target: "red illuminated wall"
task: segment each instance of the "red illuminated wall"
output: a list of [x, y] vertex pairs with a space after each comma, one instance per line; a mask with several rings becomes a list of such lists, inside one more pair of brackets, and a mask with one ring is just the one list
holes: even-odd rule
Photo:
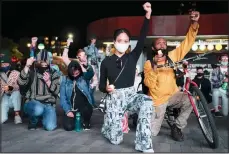
[[[95, 21], [89, 24], [87, 28], [87, 33], [90, 34], [95, 34], [99, 39], [103, 39], [112, 38], [114, 30], [120, 28], [127, 28], [130, 32], [132, 36], [138, 36], [140, 32], [140, 29], [142, 25], [144, 17], [142, 16], [138, 16], [134, 17], [130, 16], [128, 17], [117, 17], [107, 18]], [[148, 36], [182, 36], [186, 34], [190, 21], [188, 15], [181, 15], [177, 16], [152, 16], [149, 29]], [[198, 35], [228, 35], [229, 22], [228, 21], [228, 14], [209, 14], [207, 15], [201, 15], [199, 21], [200, 27]]]

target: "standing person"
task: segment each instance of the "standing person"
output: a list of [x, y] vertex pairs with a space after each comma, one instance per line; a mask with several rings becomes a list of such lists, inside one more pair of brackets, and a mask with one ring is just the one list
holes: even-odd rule
[[84, 47], [84, 50], [87, 56], [87, 60], [89, 65], [91, 65], [95, 68], [97, 77], [99, 77], [99, 71], [98, 73], [99, 67], [98, 60], [99, 56], [97, 46], [96, 48], [96, 43], [97, 39], [95, 35], [91, 35], [89, 39], [90, 43], [88, 46]]
[[21, 107], [21, 96], [19, 90], [18, 84], [17, 83], [18, 77], [20, 73], [19, 72], [15, 70], [11, 70], [10, 60], [10, 56], [8, 55], [10, 51], [7, 50], [4, 52], [1, 51], [0, 62], [0, 94], [1, 114], [1, 123], [3, 123], [7, 121], [8, 119], [8, 113], [10, 108], [13, 108], [15, 113], [14, 120], [15, 124], [19, 124], [22, 123], [22, 120], [19, 113], [20, 113]]
[[[214, 69], [213, 68], [211, 79], [213, 89], [212, 92], [212, 99], [215, 110], [214, 115], [217, 117], [227, 116], [228, 114], [228, 55], [226, 54], [224, 54], [220, 56], [220, 61], [219, 59], [220, 65], [221, 66]], [[219, 100], [220, 96], [222, 99], [222, 115], [219, 111]], [[226, 85], [225, 87], [223, 86]]]
[[54, 130], [57, 126], [56, 107], [55, 109], [56, 99], [60, 90], [59, 77], [58, 73], [54, 70], [50, 68], [50, 60], [47, 51], [43, 50], [38, 53], [37, 57], [37, 61], [32, 57], [28, 59], [24, 68], [21, 72], [19, 77], [18, 82], [20, 88], [20, 92], [25, 94], [26, 100], [26, 104], [25, 102], [24, 109], [25, 113], [29, 116], [29, 122], [28, 129], [33, 130], [37, 128], [37, 124], [40, 116], [42, 116], [42, 123], [45, 130], [50, 131]]
[[83, 127], [85, 130], [89, 130], [91, 126], [90, 125], [90, 120], [92, 115], [94, 102], [91, 96], [90, 88], [89, 87], [89, 83], [93, 76], [94, 76], [94, 72], [91, 66], [87, 64], [87, 58], [84, 51], [81, 49], [78, 50], [77, 57], [79, 61], [80, 62], [78, 62], [74, 60], [70, 61], [68, 57], [68, 47], [72, 41], [73, 40], [69, 39], [67, 41], [68, 43], [66, 48], [64, 49], [63, 58], [64, 63], [68, 66], [68, 77], [64, 78], [63, 79], [61, 84], [60, 99], [60, 103], [65, 113], [64, 120], [64, 129], [68, 131], [70, 131], [74, 129], [75, 128], [75, 124], [74, 119], [76, 111], [80, 112], [83, 118]]
[[[106, 112], [104, 116], [104, 123], [101, 131], [105, 138], [109, 139], [112, 144], [120, 144], [123, 140], [122, 121], [124, 114], [127, 110], [137, 112], [139, 112], [139, 116], [137, 128], [136, 132], [135, 149], [140, 151], [147, 152], [154, 152], [152, 142], [151, 127], [150, 123], [153, 111], [152, 100], [148, 96], [141, 94], [137, 94], [134, 87], [134, 82], [136, 70], [136, 65], [141, 53], [143, 52], [144, 43], [148, 30], [149, 23], [151, 15], [151, 4], [147, 2], [142, 6], [146, 12], [144, 21], [137, 44], [133, 51], [127, 54], [125, 53], [129, 47], [130, 41], [130, 33], [124, 28], [116, 30], [114, 33], [114, 45], [116, 49], [113, 55], [104, 59], [101, 65], [100, 80], [99, 87], [100, 91], [109, 94], [106, 98]], [[107, 80], [109, 81], [109, 85], [107, 84]]]
[[177, 86], [175, 77], [176, 73], [173, 68], [168, 68], [164, 67], [160, 68], [157, 68], [157, 65], [163, 65], [163, 64], [176, 62], [182, 60], [185, 56], [190, 50], [195, 41], [198, 31], [199, 26], [198, 22], [199, 18], [199, 12], [193, 11], [190, 15], [191, 24], [190, 25], [189, 30], [184, 41], [182, 41], [181, 45], [177, 48], [173, 50], [168, 52], [167, 45], [167, 41], [163, 38], [158, 38], [154, 41], [153, 46], [154, 51], [153, 52], [154, 56], [151, 57], [151, 60], [147, 60], [144, 66], [144, 84], [149, 88], [148, 95], [152, 97], [154, 104], [156, 108], [156, 113], [154, 117], [153, 115], [152, 122], [152, 132], [153, 136], [157, 136], [160, 130], [161, 126], [167, 106], [173, 108], [181, 108], [181, 111], [178, 117], [176, 118], [175, 123], [172, 127], [171, 131], [171, 135], [174, 140], [179, 141], [184, 141], [184, 136], [181, 130], [185, 128], [187, 124], [187, 120], [189, 116], [193, 109], [191, 105], [189, 100], [188, 95], [180, 91]]

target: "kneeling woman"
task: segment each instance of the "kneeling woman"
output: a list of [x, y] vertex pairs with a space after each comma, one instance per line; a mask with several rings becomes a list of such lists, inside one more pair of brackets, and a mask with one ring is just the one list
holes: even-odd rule
[[72, 60], [69, 64], [68, 67], [68, 76], [63, 78], [61, 83], [60, 92], [60, 103], [65, 113], [65, 115], [63, 121], [63, 126], [66, 131], [72, 131], [75, 127], [75, 118], [76, 112], [80, 112], [82, 119], [83, 123], [83, 127], [86, 131], [90, 129], [90, 120], [92, 115], [93, 109], [92, 99], [89, 90], [89, 82], [93, 76], [94, 74], [93, 70], [90, 66], [83, 70], [81, 68], [85, 66], [81, 66], [77, 61]]
[[[104, 59], [101, 65], [100, 80], [100, 90], [105, 93], [109, 93], [110, 97], [106, 97], [106, 113], [104, 119], [104, 123], [102, 129], [102, 134], [114, 144], [118, 144], [122, 142], [123, 138], [122, 125], [122, 121], [125, 111], [130, 110], [128, 111], [138, 112], [138, 121], [136, 133], [135, 148], [137, 150], [145, 152], [154, 152], [153, 150], [151, 128], [151, 119], [153, 111], [153, 103], [151, 99], [147, 96], [142, 94], [137, 94], [134, 86], [134, 82], [136, 70], [136, 65], [139, 58], [142, 52], [144, 46], [144, 42], [147, 34], [149, 25], [149, 21], [151, 14], [151, 3], [146, 3], [142, 6], [146, 12], [145, 18], [137, 44], [133, 51], [129, 53], [124, 53], [127, 51], [130, 44], [130, 37], [129, 32], [125, 29], [119, 29], [115, 31], [114, 36], [114, 45], [116, 50], [113, 55]], [[107, 80], [109, 81], [109, 85], [107, 85]]]

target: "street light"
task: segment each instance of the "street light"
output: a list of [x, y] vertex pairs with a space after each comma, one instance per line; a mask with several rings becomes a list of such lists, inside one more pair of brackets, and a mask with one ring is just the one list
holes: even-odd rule
[[30, 42], [29, 44], [28, 42], [27, 47], [30, 48], [31, 46]]
[[69, 33], [71, 34], [68, 34], [68, 38], [73, 38], [73, 34]]
[[59, 37], [55, 37], [55, 40], [59, 39], [57, 38]]

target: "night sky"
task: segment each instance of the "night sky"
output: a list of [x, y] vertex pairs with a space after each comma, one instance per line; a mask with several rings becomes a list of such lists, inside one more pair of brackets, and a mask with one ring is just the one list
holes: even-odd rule
[[[118, 16], [143, 16], [145, 12], [142, 7], [145, 1], [118, 1], [114, 2], [100, 1], [86, 1], [54, 2], [47, 2], [43, 1], [37, 2], [32, 2], [26, 1], [24, 2], [2, 2], [2, 36], [10, 38], [17, 42], [21, 37], [42, 36], [58, 36], [64, 39], [70, 31], [72, 32], [77, 40], [77, 44], [82, 47], [86, 44], [86, 30], [87, 24], [92, 21], [107, 17]], [[196, 3], [196, 8], [201, 14], [220, 13], [228, 13], [228, 1], [218, 1], [207, 2], [203, 1]], [[179, 10], [181, 2], [171, 2], [162, 1], [160, 2], [151, 2], [152, 8], [152, 15], [175, 15], [179, 14]], [[191, 8], [191, 4], [188, 2], [182, 2], [185, 6], [181, 8], [186, 14], [189, 8]]]

